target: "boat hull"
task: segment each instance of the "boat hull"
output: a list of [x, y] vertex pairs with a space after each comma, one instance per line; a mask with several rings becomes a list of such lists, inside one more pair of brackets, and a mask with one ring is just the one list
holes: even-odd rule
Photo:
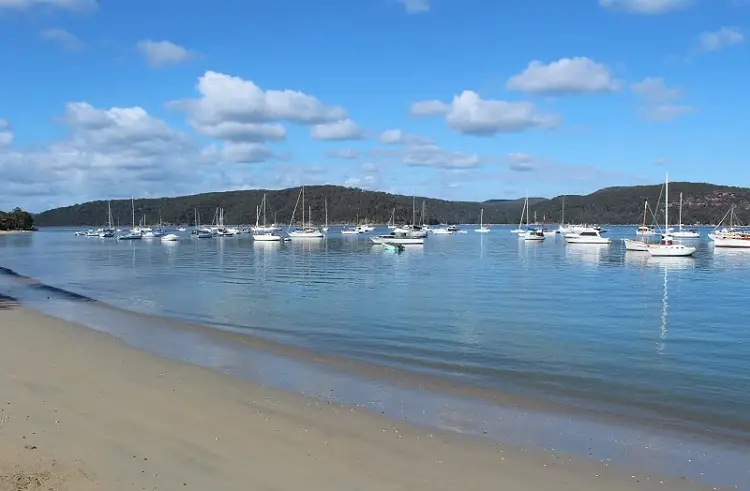
[[394, 237], [380, 236], [378, 237], [370, 237], [373, 244], [379, 245], [383, 245], [387, 243], [391, 244], [406, 245], [424, 245], [424, 238], [404, 237]]
[[709, 238], [713, 241], [714, 247], [722, 248], [750, 249], [750, 237], [728, 237], [717, 235], [710, 234]]
[[653, 244], [648, 247], [648, 253], [655, 257], [685, 257], [692, 256], [696, 251], [695, 247], [686, 246], [678, 244], [670, 245], [665, 245]]
[[649, 243], [639, 240], [628, 239], [624, 239], [626, 251], [641, 252], [648, 252]]
[[282, 242], [282, 237], [278, 235], [273, 234], [253, 234], [252, 236], [254, 241], [261, 242]]

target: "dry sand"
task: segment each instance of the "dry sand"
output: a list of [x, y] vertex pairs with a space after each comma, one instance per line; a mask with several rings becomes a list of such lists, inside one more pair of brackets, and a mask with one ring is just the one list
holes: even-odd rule
[[683, 480], [647, 476], [553, 453], [534, 454], [476, 439], [415, 428], [346, 406], [331, 405], [230, 378], [218, 372], [165, 359], [132, 348], [111, 336], [24, 309], [0, 298], [0, 491], [41, 490], [231, 490], [380, 491], [499, 490], [508, 491], [679, 490], [706, 489]]

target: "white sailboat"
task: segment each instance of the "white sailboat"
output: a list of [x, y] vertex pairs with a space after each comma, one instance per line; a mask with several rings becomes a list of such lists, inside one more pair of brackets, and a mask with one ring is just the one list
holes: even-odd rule
[[328, 232], [329, 228], [328, 221], [328, 211], [327, 202], [327, 198], [328, 197], [324, 198], [325, 218], [325, 225], [322, 230], [324, 231], [322, 232]]
[[[750, 232], [735, 228], [734, 223], [736, 219], [734, 211], [734, 206], [732, 206], [722, 219], [713, 232], [708, 235], [712, 241], [715, 248], [720, 248], [750, 249]], [[728, 217], [729, 219], [729, 226], [722, 229], [718, 229]]]
[[481, 233], [485, 233], [490, 232], [491, 229], [483, 224], [483, 207], [480, 211], [480, 227], [477, 229], [475, 229], [475, 232]]
[[524, 219], [524, 212], [526, 215], [526, 222], [528, 225], [528, 197], [525, 197], [524, 203], [518, 228], [510, 231], [512, 233], [520, 235], [526, 233], [526, 228], [523, 227]]
[[648, 202], [644, 200], [643, 220], [642, 224], [636, 232], [636, 237], [640, 236], [640, 239], [623, 239], [625, 245], [626, 251], [643, 252], [647, 252], [649, 245], [645, 238], [648, 234], [640, 233], [638, 232], [646, 228], [646, 222], [648, 207]]
[[263, 225], [261, 226], [259, 222], [260, 214], [260, 207], [256, 209], [256, 226], [252, 228], [252, 237], [254, 241], [265, 242], [280, 242], [283, 238], [277, 232], [275, 227], [267, 225], [267, 208], [266, 195], [264, 194], [261, 204], [263, 216]]
[[680, 238], [691, 239], [695, 239], [700, 238], [700, 232], [693, 229], [683, 230], [682, 215], [683, 198], [683, 194], [681, 191], [680, 195], [679, 208], [679, 221], [678, 230], [672, 233], [673, 237]]
[[665, 232], [659, 244], [649, 244], [648, 251], [653, 257], [685, 257], [692, 256], [696, 251], [695, 247], [685, 245], [673, 242], [673, 236], [669, 234], [669, 191], [668, 173], [665, 179]]
[[99, 237], [104, 238], [111, 238], [115, 237], [115, 230], [113, 224], [112, 213], [111, 208], [111, 204], [108, 200], [108, 203], [107, 225], [105, 228], [101, 229], [99, 233]]
[[308, 224], [305, 226], [304, 205], [304, 200], [305, 196], [304, 191], [304, 186], [301, 186], [300, 196], [298, 196], [298, 204], [301, 195], [302, 203], [302, 229], [291, 230], [294, 216], [294, 211], [296, 211], [296, 204], [292, 217], [292, 222], [290, 222], [290, 230], [288, 234], [291, 239], [321, 239], [325, 238], [324, 233], [317, 227], [312, 227], [311, 214], [311, 206], [308, 212]]
[[565, 222], [565, 196], [561, 197], [562, 202], [561, 211], [562, 209], [561, 216], [561, 222], [558, 227], [556, 233], [564, 236], [565, 234], [573, 232], [572, 227]]
[[387, 226], [389, 230], [395, 230], [397, 227], [395, 223], [395, 213], [396, 209], [395, 206], [392, 210], [389, 221], [388, 220]]
[[134, 200], [135, 199], [131, 198], [132, 218], [132, 227], [129, 233], [124, 235], [118, 236], [118, 240], [138, 240], [142, 239], [141, 232], [136, 229], [135, 222], [135, 217]]

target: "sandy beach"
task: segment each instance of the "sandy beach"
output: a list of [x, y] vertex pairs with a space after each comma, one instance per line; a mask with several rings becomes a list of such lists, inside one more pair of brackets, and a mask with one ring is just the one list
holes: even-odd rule
[[0, 491], [39, 490], [185, 490], [380, 490], [577, 490], [673, 490], [712, 489], [675, 478], [668, 479], [553, 453], [528, 453], [512, 447], [409, 426], [347, 406], [339, 406], [265, 388], [212, 371], [141, 352], [108, 335], [22, 308], [10, 300], [0, 298]]

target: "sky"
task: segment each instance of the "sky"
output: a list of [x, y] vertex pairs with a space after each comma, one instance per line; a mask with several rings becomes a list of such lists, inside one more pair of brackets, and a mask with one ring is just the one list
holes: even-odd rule
[[225, 190], [333, 184], [459, 200], [586, 194], [606, 186], [660, 183], [668, 170], [671, 180], [750, 186], [750, 0], [336, 0], [212, 1], [158, 0], [0, 0], [0, 210], [19, 206], [34, 211], [97, 199], [170, 196]]

